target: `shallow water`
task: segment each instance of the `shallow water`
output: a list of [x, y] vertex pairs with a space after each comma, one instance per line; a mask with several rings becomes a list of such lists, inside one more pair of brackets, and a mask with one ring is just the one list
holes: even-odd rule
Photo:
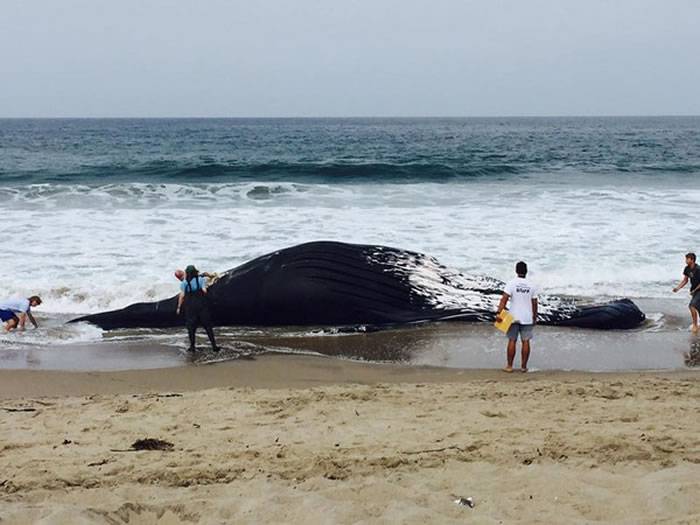
[[[39, 329], [0, 337], [0, 368], [17, 369], [100, 370], [143, 369], [206, 364], [253, 357], [265, 353], [300, 353], [381, 363], [398, 363], [472, 369], [497, 368], [504, 365], [506, 338], [489, 324], [452, 322], [433, 323], [386, 330], [295, 327], [262, 328], [250, 327], [220, 327], [216, 329], [218, 342], [225, 349], [219, 354], [212, 353], [203, 332], [198, 337], [199, 352], [193, 355], [186, 352], [187, 342], [185, 329], [102, 331], [87, 324], [65, 325], [65, 318], [53, 318]], [[639, 329], [605, 331], [543, 326], [538, 326], [532, 343], [531, 370], [575, 370], [600, 371], [689, 369], [700, 366], [700, 338], [688, 332], [689, 318], [683, 302], [668, 300], [640, 300], [639, 304], [651, 318]], [[56, 344], [56, 336], [45, 340], [41, 334], [64, 331], [63, 343]]]

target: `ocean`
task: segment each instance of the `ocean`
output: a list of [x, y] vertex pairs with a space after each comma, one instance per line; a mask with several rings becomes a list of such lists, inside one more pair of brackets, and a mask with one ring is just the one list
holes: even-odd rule
[[[527, 260], [531, 277], [546, 292], [594, 301], [626, 296], [641, 304], [651, 321], [645, 329], [656, 338], [666, 331], [686, 346], [687, 292], [670, 293], [681, 276], [686, 251], [700, 251], [696, 222], [700, 198], [700, 117], [606, 118], [263, 119], [0, 119], [0, 211], [5, 221], [0, 262], [5, 274], [3, 297], [41, 295], [45, 303], [35, 311], [42, 324], [40, 330], [0, 336], [0, 367], [76, 367], [84, 357], [64, 358], [54, 348], [95, 348], [112, 341], [162, 344], [162, 358], [152, 366], [181, 361], [184, 333], [105, 333], [94, 327], [65, 327], [62, 322], [74, 316], [172, 296], [178, 291], [172, 272], [191, 263], [203, 270], [221, 272], [263, 254], [302, 242], [322, 239], [386, 245], [423, 252], [462, 272], [510, 279], [515, 261]], [[272, 349], [277, 331], [264, 332], [253, 327], [230, 330], [231, 345], [250, 336], [262, 336]], [[645, 368], [644, 364], [625, 362], [616, 367]], [[467, 334], [483, 344], [492, 336]], [[666, 367], [667, 361], [652, 361], [650, 367]], [[495, 338], [487, 352], [502, 345]], [[307, 338], [308, 332], [285, 331]], [[567, 368], [555, 358], [553, 366]]]

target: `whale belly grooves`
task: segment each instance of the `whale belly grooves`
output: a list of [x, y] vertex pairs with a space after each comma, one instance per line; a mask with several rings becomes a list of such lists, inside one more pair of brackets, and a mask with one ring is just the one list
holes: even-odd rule
[[[208, 290], [214, 324], [221, 325], [276, 326], [287, 325], [333, 325], [337, 326], [368, 325], [384, 326], [443, 320], [493, 321], [504, 283], [491, 277], [465, 275], [441, 265], [435, 258], [420, 253], [383, 246], [350, 244], [331, 241], [317, 241], [286, 248], [260, 257], [222, 274]], [[644, 315], [629, 298], [598, 305], [579, 306], [574, 300], [551, 296], [541, 296], [538, 323], [603, 329], [632, 328], [644, 322]], [[185, 322], [175, 314], [177, 298], [173, 297], [158, 302], [133, 304], [123, 309], [83, 316], [70, 322], [86, 321], [107, 329], [119, 328], [180, 326]]]

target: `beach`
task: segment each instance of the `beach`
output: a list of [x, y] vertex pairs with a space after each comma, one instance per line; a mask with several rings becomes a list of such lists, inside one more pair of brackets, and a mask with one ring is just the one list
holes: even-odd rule
[[[554, 371], [507, 375], [495, 370], [470, 370], [361, 363], [320, 357], [268, 355], [236, 362], [164, 369], [99, 372], [0, 370], [0, 523], [19, 523], [514, 523], [595, 522], [636, 523], [696, 523], [700, 518], [696, 498], [700, 483], [700, 385], [694, 371], [598, 373]], [[162, 440], [164, 450], [134, 450], [131, 446], [141, 439]], [[474, 508], [454, 503], [460, 498], [472, 498]]]
[[5, 278], [0, 296], [0, 525], [347, 524], [700, 524], [700, 377], [698, 204], [700, 200], [700, 100], [697, 96], [700, 5], [620, 2], [207, 2], [127, 2], [10, 2], [0, 20], [4, 78], [0, 107], [0, 216], [6, 219], [0, 261]]
[[[700, 482], [699, 340], [688, 332], [687, 296], [670, 292], [683, 272], [684, 254], [697, 244], [692, 224], [700, 195], [698, 172], [700, 121], [697, 117], [544, 118], [310, 119], [0, 119], [0, 210], [13, 220], [13, 236], [32, 242], [9, 243], [0, 258], [6, 269], [22, 264], [21, 277], [7, 281], [5, 298], [42, 297], [37, 329], [0, 335], [0, 524], [343, 523], [697, 523]], [[197, 355], [189, 355], [183, 327], [140, 322], [109, 329], [74, 319], [174, 297], [178, 290], [173, 270], [191, 265], [223, 276], [296, 245], [323, 240], [374, 246], [361, 260], [372, 269], [344, 295], [337, 310], [357, 315], [328, 323], [321, 315], [334, 287], [312, 274], [281, 279], [300, 288], [283, 301], [279, 284], [247, 273], [226, 292], [225, 311], [264, 312], [256, 319], [225, 318], [216, 329], [221, 352], [213, 353], [201, 332]], [[503, 374], [505, 338], [487, 322], [423, 322], [426, 318], [387, 315], [397, 305], [492, 310], [518, 259], [526, 261], [545, 305], [573, 302], [580, 308], [628, 298], [645, 314], [645, 321], [624, 331], [538, 325], [528, 374]], [[374, 305], [344, 300], [354, 293], [384, 291], [372, 279], [389, 271], [410, 292]], [[426, 255], [388, 259], [390, 266], [373, 266], [383, 250]], [[324, 252], [341, 281], [348, 265]], [[277, 313], [307, 309], [302, 322]], [[381, 313], [378, 327], [364, 316]], [[250, 302], [236, 306], [228, 300], [237, 296]]]

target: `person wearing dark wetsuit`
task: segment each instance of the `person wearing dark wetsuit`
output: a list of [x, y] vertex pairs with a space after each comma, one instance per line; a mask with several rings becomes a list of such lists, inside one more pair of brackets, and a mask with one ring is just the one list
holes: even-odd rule
[[180, 294], [178, 298], [177, 315], [184, 311], [185, 319], [190, 345], [188, 351], [195, 352], [195, 335], [197, 327], [201, 325], [205, 330], [211, 344], [213, 351], [217, 352], [220, 350], [215, 341], [208, 301], [206, 279], [200, 275], [196, 268], [190, 264], [185, 271], [185, 277], [180, 284]]
[[692, 323], [691, 329], [693, 333], [698, 333], [698, 321], [700, 306], [700, 267], [696, 262], [696, 256], [693, 252], [686, 254], [686, 266], [683, 271], [683, 278], [679, 284], [673, 289], [674, 294], [678, 291], [690, 281], [690, 290], [691, 298], [689, 304], [689, 308], [691, 313]]

